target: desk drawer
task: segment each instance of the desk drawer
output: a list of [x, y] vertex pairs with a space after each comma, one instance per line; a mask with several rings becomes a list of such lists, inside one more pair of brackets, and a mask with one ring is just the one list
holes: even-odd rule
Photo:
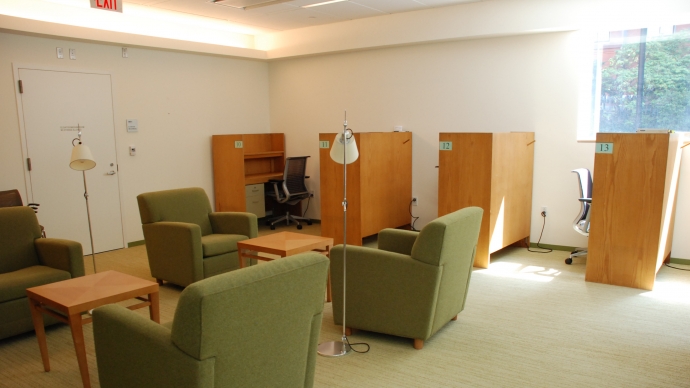
[[263, 197], [264, 195], [264, 184], [262, 183], [262, 184], [245, 185], [245, 195], [248, 199], [251, 196], [259, 196]]

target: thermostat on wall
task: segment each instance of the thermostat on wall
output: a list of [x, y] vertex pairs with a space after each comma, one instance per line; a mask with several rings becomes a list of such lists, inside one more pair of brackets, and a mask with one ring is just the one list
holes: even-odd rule
[[136, 119], [128, 119], [126, 120], [127, 126], [127, 131], [130, 132], [138, 132], [138, 120]]

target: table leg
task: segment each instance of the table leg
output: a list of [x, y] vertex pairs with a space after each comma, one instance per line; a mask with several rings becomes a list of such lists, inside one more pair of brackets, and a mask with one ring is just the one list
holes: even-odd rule
[[68, 316], [69, 324], [71, 330], [75, 348], [83, 385], [86, 388], [90, 388], [90, 382], [85, 347], [83, 333], [81, 313]]
[[239, 268], [241, 269], [244, 268], [244, 257], [243, 253], [244, 249], [238, 249], [239, 264]]
[[151, 303], [149, 307], [150, 313], [150, 319], [156, 322], [156, 323], [160, 323], [159, 297], [159, 292], [156, 292], [148, 294], [149, 302]]
[[[326, 302], [331, 302], [332, 300], [331, 282], [330, 267], [329, 268], [327, 276], [327, 291]], [[330, 245], [327, 245], [325, 250], [325, 254], [329, 259], [330, 261]]]
[[50, 371], [50, 366], [47, 346], [47, 342], [45, 332], [44, 323], [41, 311], [39, 310], [40, 302], [34, 301], [36, 300], [29, 299], [31, 313], [35, 331], [37, 338], [42, 359], [44, 367], [44, 369], [46, 372]]

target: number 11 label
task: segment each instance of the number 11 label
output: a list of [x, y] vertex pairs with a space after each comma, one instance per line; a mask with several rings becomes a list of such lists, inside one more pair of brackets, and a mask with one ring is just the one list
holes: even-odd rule
[[613, 143], [596, 143], [595, 153], [612, 154], [613, 152]]

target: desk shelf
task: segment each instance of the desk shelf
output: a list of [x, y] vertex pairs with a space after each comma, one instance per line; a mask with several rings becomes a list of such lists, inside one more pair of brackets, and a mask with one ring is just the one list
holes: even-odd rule
[[264, 183], [268, 182], [271, 179], [283, 179], [283, 172], [275, 173], [267, 173], [257, 174], [245, 175], [245, 185]]
[[244, 158], [245, 160], [249, 159], [268, 158], [272, 158], [277, 157], [284, 158], [284, 151], [280, 150], [282, 151], [272, 151], [264, 152], [250, 153], [246, 153], [244, 154]]

